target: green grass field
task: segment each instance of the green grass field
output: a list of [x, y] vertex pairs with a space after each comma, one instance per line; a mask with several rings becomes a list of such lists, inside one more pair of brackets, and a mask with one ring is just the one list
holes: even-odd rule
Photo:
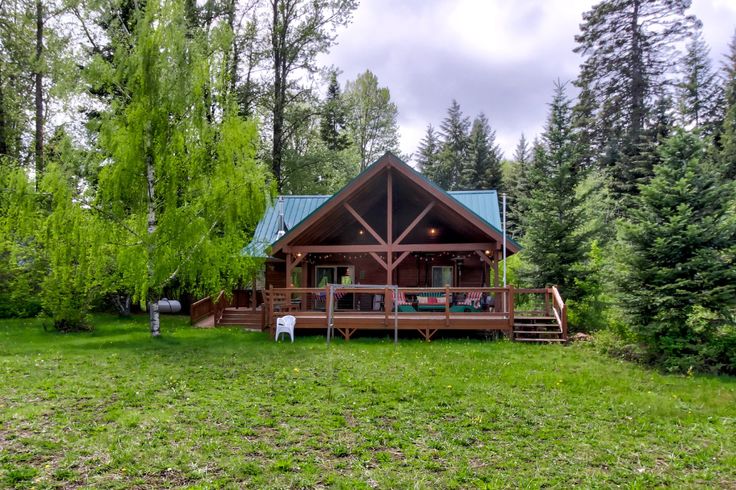
[[441, 340], [430, 343], [404, 339], [396, 347], [389, 340], [360, 339], [326, 345], [323, 337], [299, 338], [295, 344], [270, 342], [266, 335], [233, 329], [199, 330], [189, 327], [184, 318], [166, 318], [161, 339], [149, 338], [145, 317], [127, 321], [98, 315], [96, 332], [64, 335], [41, 330], [39, 321], [0, 321], [0, 487], [41, 488], [88, 486], [107, 488], [197, 487], [202, 488], [477, 488], [604, 487], [649, 488], [658, 486], [736, 488], [736, 378], [666, 376], [598, 355], [591, 347], [522, 345], [505, 341]]

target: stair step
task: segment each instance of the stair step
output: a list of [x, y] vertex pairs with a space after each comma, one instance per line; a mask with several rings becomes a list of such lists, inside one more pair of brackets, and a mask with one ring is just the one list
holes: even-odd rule
[[521, 330], [514, 330], [513, 333], [515, 334], [530, 335], [528, 334], [543, 335], [560, 335], [563, 333], [558, 330], [556, 331], [543, 331]]
[[541, 320], [556, 321], [556, 318], [553, 316], [514, 316], [514, 320]]
[[566, 340], [564, 339], [548, 338], [541, 338], [537, 339], [531, 338], [516, 338], [515, 341], [526, 342], [538, 342], [542, 343], [553, 342], [566, 342]]
[[557, 327], [558, 325], [556, 322], [552, 323], [516, 323], [515, 321], [514, 326], [517, 327]]

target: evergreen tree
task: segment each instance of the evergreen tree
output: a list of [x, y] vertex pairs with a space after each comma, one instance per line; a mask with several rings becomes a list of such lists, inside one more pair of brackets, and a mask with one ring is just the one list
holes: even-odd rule
[[703, 143], [694, 134], [677, 131], [660, 149], [661, 163], [656, 166], [651, 182], [643, 186], [628, 220], [621, 223], [620, 234], [622, 242], [619, 261], [622, 274], [618, 277], [621, 303], [640, 337], [649, 347], [656, 359], [672, 367], [685, 357], [685, 368], [700, 356], [714, 333], [712, 327], [694, 328], [692, 323], [701, 308], [725, 315], [736, 303], [736, 223], [733, 217], [733, 183], [723, 183], [720, 168], [707, 160]]
[[328, 87], [327, 96], [322, 108], [320, 124], [320, 135], [328, 150], [337, 151], [343, 150], [351, 144], [346, 129], [346, 124], [347, 110], [341, 94], [340, 86], [337, 79], [337, 73], [333, 70], [330, 75], [330, 81]]
[[724, 86], [725, 108], [725, 112], [720, 139], [721, 152], [720, 158], [724, 166], [726, 178], [736, 180], [736, 32], [730, 43], [723, 72], [725, 76]]
[[521, 199], [525, 208], [521, 218], [525, 232], [523, 242], [524, 247], [523, 254], [526, 265], [523, 275], [529, 283], [537, 286], [558, 285], [566, 298], [574, 299], [578, 297], [575, 286], [574, 265], [580, 261], [586, 248], [585, 237], [580, 235], [583, 216], [581, 205], [582, 200], [576, 191], [581, 178], [579, 169], [577, 147], [571, 121], [571, 104], [565, 93], [564, 85], [556, 82], [553, 99], [550, 105], [550, 111], [540, 145], [536, 150], [535, 160], [530, 177], [532, 189], [530, 195]]
[[688, 35], [691, 29], [699, 24], [695, 18], [684, 13], [690, 5], [690, 0], [603, 0], [584, 14], [580, 33], [575, 38], [578, 45], [574, 50], [584, 56], [580, 75], [576, 83], [584, 92], [580, 102], [587, 106], [580, 111], [586, 117], [593, 116], [596, 139], [592, 142], [593, 154], [599, 155], [599, 163], [610, 172], [613, 189], [617, 194], [636, 194], [636, 183], [650, 176], [653, 162], [639, 157], [639, 150], [647, 137], [646, 128], [654, 102], [661, 94], [657, 89], [665, 84], [671, 68], [668, 57], [671, 50]]
[[424, 174], [431, 181], [436, 182], [436, 174], [438, 171], [440, 144], [439, 137], [431, 123], [427, 127], [425, 134], [418, 147], [416, 161], [418, 170]]
[[485, 115], [481, 113], [474, 121], [468, 139], [468, 158], [463, 165], [458, 185], [459, 189], [492, 189], [501, 190], [502, 182], [501, 162], [502, 156], [500, 148], [495, 142], [495, 132], [491, 128]]
[[508, 210], [507, 221], [507, 229], [512, 238], [517, 239], [523, 237], [522, 217], [524, 214], [524, 205], [531, 193], [531, 184], [529, 174], [530, 174], [533, 157], [532, 150], [523, 132], [514, 152], [510, 174], [508, 181], [504, 183], [504, 187], [507, 191], [507, 206]]
[[435, 183], [446, 190], [459, 190], [462, 183], [461, 176], [463, 168], [469, 159], [469, 135], [470, 121], [468, 117], [464, 116], [460, 107], [456, 100], [452, 100], [452, 105], [448, 108], [447, 115], [440, 125], [440, 132], [442, 140], [442, 147], [439, 158], [440, 171], [435, 174]]
[[717, 75], [712, 69], [710, 58], [710, 50], [703, 39], [701, 31], [698, 30], [688, 44], [686, 53], [682, 61], [683, 76], [678, 86], [679, 115], [683, 126], [698, 128], [705, 134], [711, 134], [715, 132], [717, 124], [724, 117], [721, 113], [723, 103]]

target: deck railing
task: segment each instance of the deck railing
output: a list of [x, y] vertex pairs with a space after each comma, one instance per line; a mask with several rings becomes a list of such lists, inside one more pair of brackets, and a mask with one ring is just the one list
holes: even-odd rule
[[194, 303], [190, 306], [190, 323], [193, 325], [203, 319], [213, 314], [214, 310], [214, 304], [211, 297], [209, 296]]
[[221, 290], [214, 302], [214, 326], [217, 327], [222, 319], [225, 309], [229, 306], [229, 302], [224, 290]]
[[550, 289], [552, 300], [552, 310], [560, 328], [563, 340], [568, 338], [567, 312], [567, 308], [556, 286], [554, 286]]
[[[443, 317], [445, 327], [450, 327], [452, 322], [462, 318], [486, 318], [511, 330], [516, 316], [526, 316], [537, 315], [555, 319], [563, 336], [567, 338], [567, 312], [566, 307], [556, 287], [544, 288], [518, 288], [508, 287], [401, 287], [397, 289], [398, 297], [404, 299], [404, 308], [399, 308], [398, 318], [409, 318], [411, 313], [431, 315], [434, 322]], [[338, 286], [333, 297], [328, 286], [324, 288], [270, 288], [264, 292], [265, 306], [265, 327], [272, 327], [275, 317], [286, 313], [303, 312], [323, 312], [326, 323], [329, 323], [327, 312], [333, 311], [339, 314], [369, 314], [382, 319], [384, 325], [390, 325], [394, 319], [394, 289], [386, 287], [363, 287]], [[480, 293], [479, 305], [463, 305], [465, 298], [470, 296], [476, 299]], [[419, 301], [420, 297], [430, 298], [435, 296], [435, 301]]]

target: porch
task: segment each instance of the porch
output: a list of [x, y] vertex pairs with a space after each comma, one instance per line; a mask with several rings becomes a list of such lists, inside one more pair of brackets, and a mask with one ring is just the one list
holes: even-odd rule
[[[339, 286], [337, 290], [328, 288], [269, 288], [263, 292], [263, 304], [252, 301], [251, 291], [241, 291], [228, 298], [222, 291], [214, 301], [208, 298], [192, 305], [192, 324], [210, 316], [213, 326], [240, 325], [255, 329], [268, 330], [273, 337], [277, 317], [292, 314], [296, 319], [296, 331], [308, 331], [338, 334], [348, 341], [358, 330], [395, 335], [400, 331], [416, 331], [426, 340], [431, 340], [437, 332], [446, 330], [465, 331], [498, 331], [513, 340], [531, 342], [565, 342], [568, 336], [567, 325], [567, 308], [557, 288], [522, 289], [512, 287], [446, 287], [442, 288], [366, 287]], [[435, 299], [421, 304], [421, 297]], [[395, 298], [399, 298], [399, 304], [394, 304]]]

